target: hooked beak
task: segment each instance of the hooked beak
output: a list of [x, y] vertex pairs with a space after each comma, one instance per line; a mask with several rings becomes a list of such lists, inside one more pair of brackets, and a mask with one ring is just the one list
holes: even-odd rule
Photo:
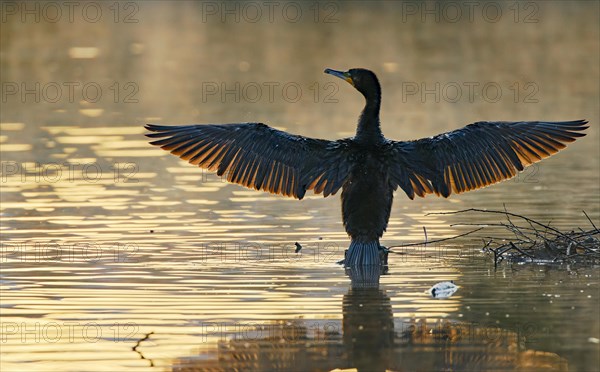
[[344, 72], [331, 69], [328, 68], [324, 70], [325, 73], [338, 77], [346, 81], [352, 85], [354, 87], [354, 83], [348, 71]]

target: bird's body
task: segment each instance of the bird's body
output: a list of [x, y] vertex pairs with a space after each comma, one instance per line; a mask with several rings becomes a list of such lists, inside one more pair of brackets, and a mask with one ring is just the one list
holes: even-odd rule
[[383, 147], [370, 147], [352, 144], [349, 151], [354, 154], [353, 160], [348, 177], [342, 188], [341, 198], [342, 202], [342, 213], [344, 225], [348, 234], [354, 239], [361, 239], [367, 241], [376, 240], [384, 234], [390, 215], [393, 198], [394, 187], [390, 181], [386, 154]]
[[345, 259], [346, 267], [380, 264], [379, 239], [386, 229], [390, 215], [394, 191], [399, 187], [411, 198], [433, 193], [447, 198], [452, 192], [459, 193], [483, 187], [512, 177], [527, 166], [555, 153], [577, 138], [586, 134], [579, 132], [587, 128], [585, 120], [561, 122], [478, 122], [454, 131], [414, 141], [394, 141], [386, 139], [381, 132], [379, 117], [382, 90], [374, 73], [364, 69], [354, 69], [344, 72], [327, 69], [325, 72], [346, 80], [362, 93], [366, 101], [354, 137], [332, 141], [302, 137], [277, 130], [261, 123], [173, 126], [146, 125], [150, 138], [161, 138], [151, 142], [193, 164], [226, 175], [228, 181], [252, 188], [302, 199], [308, 189], [328, 197], [342, 189], [342, 216], [345, 229], [352, 240]]

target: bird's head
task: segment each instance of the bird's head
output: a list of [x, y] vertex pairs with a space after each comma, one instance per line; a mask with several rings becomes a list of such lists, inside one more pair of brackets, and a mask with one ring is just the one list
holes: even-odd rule
[[324, 72], [340, 78], [347, 81], [366, 97], [367, 100], [374, 99], [379, 99], [381, 94], [381, 90], [379, 82], [375, 74], [369, 70], [361, 68], [353, 68], [347, 71], [340, 71], [327, 68]]

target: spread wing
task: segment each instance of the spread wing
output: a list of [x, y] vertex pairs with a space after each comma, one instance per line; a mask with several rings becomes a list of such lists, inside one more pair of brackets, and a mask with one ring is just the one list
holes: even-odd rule
[[156, 140], [151, 143], [195, 165], [216, 172], [220, 176], [226, 174], [226, 180], [251, 188], [302, 199], [307, 190], [313, 190], [317, 194], [322, 193], [325, 197], [336, 193], [343, 184], [349, 173], [349, 163], [344, 155], [348, 144], [344, 141], [330, 141], [299, 136], [280, 131], [261, 123], [239, 123], [241, 124], [166, 126], [149, 124], [144, 127], [151, 132], [145, 135]]
[[390, 141], [391, 161], [390, 168], [393, 182], [402, 188], [412, 200], [415, 194], [422, 197], [430, 192], [447, 198], [452, 192], [459, 193], [484, 187], [513, 177], [525, 167], [552, 155], [564, 148], [567, 144], [585, 135], [582, 131], [588, 128], [586, 120], [561, 122], [478, 122], [457, 130], [435, 136], [414, 141], [402, 142]]

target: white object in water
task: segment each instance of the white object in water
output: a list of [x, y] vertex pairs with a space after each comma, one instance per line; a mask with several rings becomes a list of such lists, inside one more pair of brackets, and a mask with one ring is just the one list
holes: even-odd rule
[[431, 287], [427, 292], [434, 298], [447, 298], [453, 295], [457, 291], [459, 287], [452, 282], [454, 281], [446, 281], [444, 282], [440, 282]]

